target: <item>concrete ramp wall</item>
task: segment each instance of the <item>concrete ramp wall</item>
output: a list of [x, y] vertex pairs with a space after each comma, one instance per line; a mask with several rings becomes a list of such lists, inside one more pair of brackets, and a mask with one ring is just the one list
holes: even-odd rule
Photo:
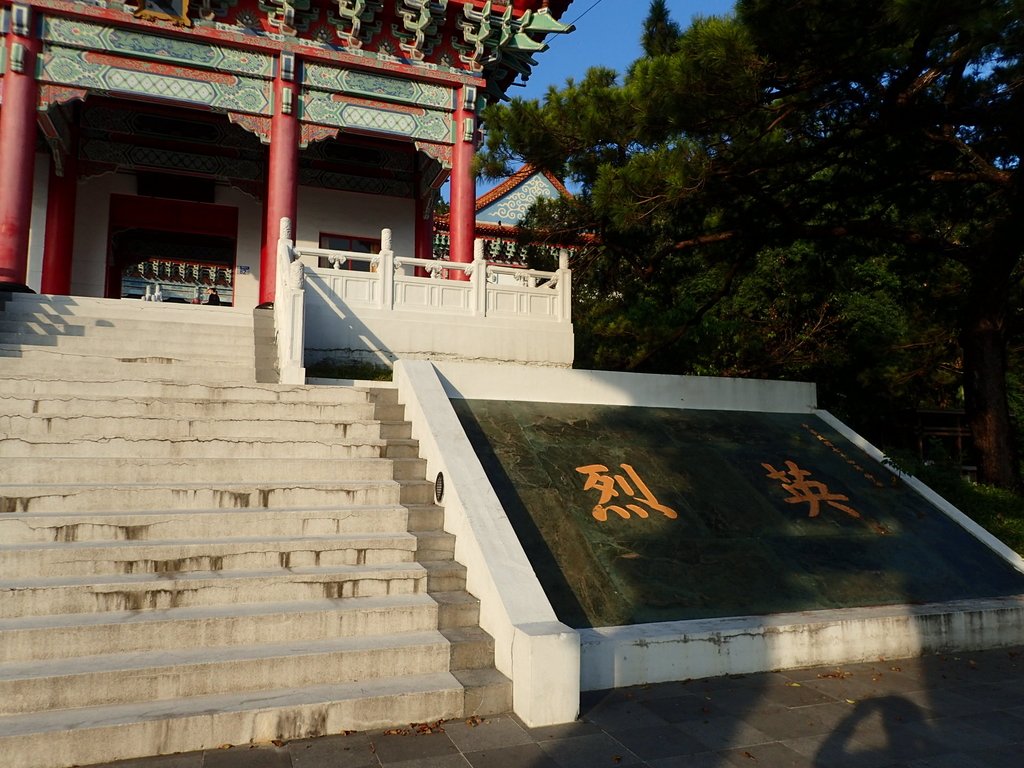
[[[484, 625], [498, 640], [498, 667], [513, 679], [515, 710], [531, 724], [565, 721], [574, 717], [578, 690], [916, 654], [924, 651], [990, 647], [1024, 642], [1024, 561], [911, 477], [893, 477], [876, 449], [828, 414], [817, 410], [811, 384], [402, 361], [396, 367], [396, 380], [428, 462], [428, 477], [444, 473], [446, 524], [459, 538], [460, 558], [469, 568], [470, 589], [483, 601]], [[686, 468], [694, 456], [704, 468], [697, 473]]]

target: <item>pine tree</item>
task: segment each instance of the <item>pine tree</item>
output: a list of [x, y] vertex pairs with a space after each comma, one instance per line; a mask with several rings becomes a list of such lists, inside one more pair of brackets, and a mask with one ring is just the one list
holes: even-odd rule
[[642, 49], [647, 57], [669, 55], [675, 51], [682, 31], [680, 27], [671, 17], [665, 0], [651, 0], [651, 5], [643, 26], [643, 33], [641, 39]]

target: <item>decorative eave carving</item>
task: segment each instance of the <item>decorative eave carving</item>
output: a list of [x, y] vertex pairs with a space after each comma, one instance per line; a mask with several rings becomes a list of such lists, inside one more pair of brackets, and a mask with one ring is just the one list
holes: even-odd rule
[[446, 19], [448, 0], [396, 0], [396, 13], [402, 21], [401, 26], [394, 24], [392, 28], [395, 37], [399, 39], [399, 46], [411, 61], [422, 62], [440, 42], [440, 30]]
[[332, 11], [328, 11], [328, 23], [335, 27], [339, 36], [350, 49], [358, 50], [371, 41], [382, 30], [382, 22], [377, 18], [383, 9], [382, 0], [335, 0], [337, 7], [337, 15]]
[[313, 0], [259, 0], [259, 8], [267, 14], [268, 22], [271, 27], [286, 36], [295, 36], [300, 32], [308, 32], [312, 23], [319, 19], [320, 13], [319, 7], [314, 7]]

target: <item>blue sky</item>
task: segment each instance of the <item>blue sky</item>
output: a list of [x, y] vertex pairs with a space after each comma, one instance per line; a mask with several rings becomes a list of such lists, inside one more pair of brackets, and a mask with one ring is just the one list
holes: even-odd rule
[[[536, 56], [538, 65], [525, 87], [513, 87], [508, 90], [509, 97], [542, 98], [549, 85], [561, 86], [569, 76], [579, 80], [590, 67], [601, 65], [623, 72], [640, 54], [641, 27], [650, 5], [649, 0], [574, 0], [561, 21], [575, 24], [576, 30], [569, 35], [548, 37], [549, 50]], [[691, 18], [696, 15], [717, 15], [731, 11], [735, 0], [667, 0], [672, 18], [684, 28], [689, 25]]]

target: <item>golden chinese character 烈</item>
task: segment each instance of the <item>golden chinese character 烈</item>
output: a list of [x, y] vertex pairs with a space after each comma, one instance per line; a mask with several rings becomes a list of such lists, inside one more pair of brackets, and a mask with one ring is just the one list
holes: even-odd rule
[[[583, 490], [597, 489], [600, 494], [600, 500], [592, 510], [593, 517], [600, 522], [607, 522], [609, 510], [623, 519], [630, 519], [631, 512], [642, 518], [649, 518], [649, 510], [660, 512], [670, 519], [675, 519], [679, 516], [673, 509], [660, 503], [631, 465], [625, 464], [620, 465], [626, 476], [620, 474], [608, 475], [609, 470], [607, 466], [598, 464], [577, 467], [576, 471], [586, 476]], [[608, 504], [612, 499], [620, 496], [620, 491], [636, 503]]]

